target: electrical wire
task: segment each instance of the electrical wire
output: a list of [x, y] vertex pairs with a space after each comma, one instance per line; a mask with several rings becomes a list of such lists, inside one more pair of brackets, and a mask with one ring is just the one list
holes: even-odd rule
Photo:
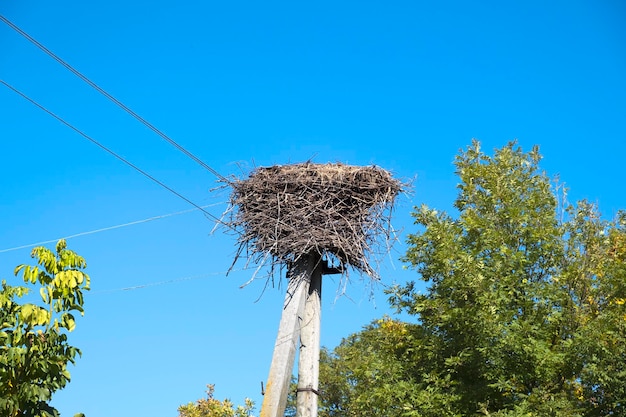
[[[193, 280], [205, 278], [212, 276], [224, 276], [228, 275], [228, 271], [222, 272], [215, 272], [196, 275], [154, 282], [119, 288], [91, 291], [85, 294], [90, 295], [107, 294], [115, 292], [130, 291], [148, 288], [151, 287], [164, 285]], [[246, 268], [236, 270], [241, 271], [246, 270]]]
[[[38, 242], [4, 249], [0, 250], [0, 253], [2, 253], [33, 247], [56, 242], [62, 239], [68, 240], [74, 238], [93, 234], [116, 229], [130, 226], [170, 217], [189, 213], [198, 210], [197, 208], [187, 210], [156, 216], [140, 220], [125, 223], [89, 231], [78, 233], [63, 237]], [[223, 203], [216, 203], [214, 204], [202, 206], [202, 208], [206, 208], [218, 205]]]
[[28, 34], [6, 18], [0, 14], [0, 20], [40, 49], [49, 56], [55, 60], [75, 75], [133, 117], [180, 151], [225, 183], [229, 183], [228, 179], [193, 154], [135, 112], [85, 76]]
[[25, 94], [3, 80], [0, 80], [0, 83], [4, 85], [11, 90], [29, 102], [45, 112], [86, 139], [93, 143], [119, 160], [132, 168], [160, 186], [201, 211], [218, 223], [223, 223], [222, 220], [205, 210], [200, 206], [181, 194], [149, 174], [110, 149], [100, 143], [77, 128], [72, 125]]
[[116, 292], [137, 290], [152, 287], [192, 280], [209, 277], [209, 276], [226, 275], [226, 273], [220, 272], [222, 273], [208, 273], [204, 274], [173, 279], [162, 281], [119, 288], [114, 289], [102, 290], [90, 291], [88, 294], [90, 295], [105, 294]]

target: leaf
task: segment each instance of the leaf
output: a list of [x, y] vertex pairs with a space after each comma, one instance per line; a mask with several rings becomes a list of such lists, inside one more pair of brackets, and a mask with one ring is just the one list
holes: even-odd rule
[[73, 315], [69, 313], [65, 313], [62, 317], [63, 327], [65, 327], [68, 331], [72, 332], [75, 328], [75, 320]]
[[60, 239], [57, 243], [55, 248], [57, 253], [59, 253], [64, 250], [67, 246], [66, 241], [65, 239]]
[[36, 325], [40, 326], [47, 325], [49, 322], [50, 318], [50, 314], [47, 310], [40, 307], [38, 307], [35, 312], [34, 316], [35, 322]]
[[21, 318], [24, 322], [29, 323], [31, 322], [31, 318], [33, 314], [35, 307], [33, 304], [26, 304], [22, 306], [20, 310], [20, 314]]
[[48, 288], [46, 287], [41, 287], [40, 290], [40, 294], [44, 303], [48, 304], [50, 300], [49, 297]]

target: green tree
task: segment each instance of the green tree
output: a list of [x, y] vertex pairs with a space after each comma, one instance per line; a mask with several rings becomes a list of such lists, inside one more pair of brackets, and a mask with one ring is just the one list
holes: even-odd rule
[[[422, 343], [425, 339], [421, 326], [394, 320], [386, 317], [375, 321], [360, 332], [344, 339], [340, 345], [331, 352], [326, 349], [322, 349], [320, 361], [321, 401], [319, 413], [320, 417], [335, 417], [382, 416], [391, 417], [411, 415], [432, 416], [446, 415], [448, 397], [442, 393], [449, 381], [440, 380], [433, 374], [426, 360], [429, 355], [429, 349]], [[421, 414], [411, 414], [417, 409], [421, 410]], [[421, 374], [415, 371], [421, 367]]]
[[64, 387], [70, 379], [67, 363], [73, 363], [81, 351], [67, 342], [67, 334], [75, 329], [75, 319], [72, 313], [76, 311], [83, 315], [83, 291], [89, 290], [89, 276], [82, 271], [86, 266], [85, 260], [67, 248], [65, 240], [59, 240], [55, 253], [44, 247], [33, 248], [31, 255], [37, 262], [36, 266], [20, 265], [15, 270], [15, 276], [21, 274], [25, 283], [38, 288], [42, 304], [19, 302], [30, 290], [24, 286], [11, 286], [3, 279], [0, 294], [0, 411], [4, 416], [55, 417], [60, 413], [48, 404], [54, 392]]
[[626, 214], [620, 213], [614, 221], [602, 220], [595, 206], [585, 202], [566, 207], [551, 179], [539, 169], [540, 155], [537, 147], [526, 154], [513, 142], [487, 156], [476, 141], [455, 159], [456, 171], [460, 178], [455, 217], [423, 205], [413, 213], [419, 231], [409, 236], [409, 249], [404, 259], [429, 286], [422, 294], [413, 281], [389, 291], [391, 305], [418, 318], [416, 325], [383, 320], [344, 340], [322, 363], [323, 412], [327, 415], [448, 416], [490, 415], [495, 416], [626, 416], [626, 261]]
[[614, 222], [603, 222], [593, 206], [582, 202], [576, 209], [572, 220], [567, 226], [568, 246], [566, 256], [569, 262], [562, 278], [570, 296], [568, 300], [570, 315], [569, 321], [574, 323], [568, 360], [577, 365], [578, 377], [577, 395], [584, 402], [585, 416], [626, 416], [626, 332], [626, 213], [620, 212]]
[[249, 399], [245, 398], [245, 405], [235, 407], [233, 403], [228, 399], [221, 401], [214, 398], [214, 385], [207, 385], [207, 397], [199, 400], [194, 403], [189, 403], [185, 405], [181, 405], [178, 409], [179, 417], [251, 417], [254, 409], [254, 403]]

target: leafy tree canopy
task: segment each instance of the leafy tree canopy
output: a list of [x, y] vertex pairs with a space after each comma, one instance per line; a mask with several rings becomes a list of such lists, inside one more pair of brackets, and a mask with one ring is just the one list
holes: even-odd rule
[[44, 247], [33, 248], [31, 255], [37, 262], [36, 266], [20, 265], [15, 270], [15, 275], [21, 275], [25, 283], [31, 287], [38, 287], [41, 304], [19, 302], [30, 291], [28, 286], [10, 286], [4, 279], [0, 291], [0, 414], [9, 417], [57, 417], [60, 413], [48, 404], [54, 392], [64, 387], [70, 381], [70, 374], [67, 368], [68, 363], [73, 363], [81, 351], [67, 342], [67, 335], [75, 329], [74, 311], [83, 314], [83, 291], [89, 290], [89, 276], [82, 271], [86, 266], [85, 260], [74, 252], [66, 248], [65, 239], [57, 243], [55, 253]]
[[538, 167], [541, 157], [537, 147], [526, 153], [513, 142], [495, 152], [493, 156], [485, 154], [476, 140], [454, 160], [459, 181], [454, 215], [422, 205], [413, 212], [418, 231], [408, 237], [409, 248], [404, 259], [427, 285], [427, 291], [419, 292], [414, 281], [389, 290], [391, 306], [417, 317], [416, 323], [406, 323], [386, 318], [345, 339], [334, 351], [323, 351], [320, 378], [323, 396], [320, 416], [532, 416], [626, 416], [626, 220], [626, 213], [620, 212], [612, 221], [601, 218], [596, 206], [585, 201], [567, 205], [564, 188], [553, 181]]
[[181, 405], [178, 409], [179, 417], [252, 417], [252, 413], [254, 409], [254, 403], [249, 399], [245, 399], [245, 403], [242, 407], [241, 405], [235, 407], [233, 403], [228, 399], [221, 401], [214, 398], [214, 385], [207, 385], [207, 397], [199, 400], [194, 403], [189, 403], [185, 405]]

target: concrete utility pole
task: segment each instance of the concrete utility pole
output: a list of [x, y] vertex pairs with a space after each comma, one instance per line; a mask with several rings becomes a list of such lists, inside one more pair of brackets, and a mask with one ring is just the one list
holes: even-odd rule
[[301, 328], [300, 339], [301, 343], [299, 356], [297, 394], [297, 417], [317, 417], [318, 411], [319, 383], [320, 332], [321, 322], [321, 300], [322, 278], [322, 268], [319, 262], [313, 272], [304, 309], [304, 315]]
[[[261, 410], [260, 417], [284, 417], [289, 387], [293, 370], [296, 350], [303, 323], [305, 304], [310, 291], [310, 285], [314, 272], [320, 269], [319, 257], [312, 255], [302, 255], [298, 261], [291, 265], [287, 273], [289, 280], [280, 323]], [[321, 281], [321, 274], [316, 272], [320, 277], [317, 281]], [[319, 340], [317, 346], [319, 359]], [[319, 319], [319, 308], [317, 315]]]

